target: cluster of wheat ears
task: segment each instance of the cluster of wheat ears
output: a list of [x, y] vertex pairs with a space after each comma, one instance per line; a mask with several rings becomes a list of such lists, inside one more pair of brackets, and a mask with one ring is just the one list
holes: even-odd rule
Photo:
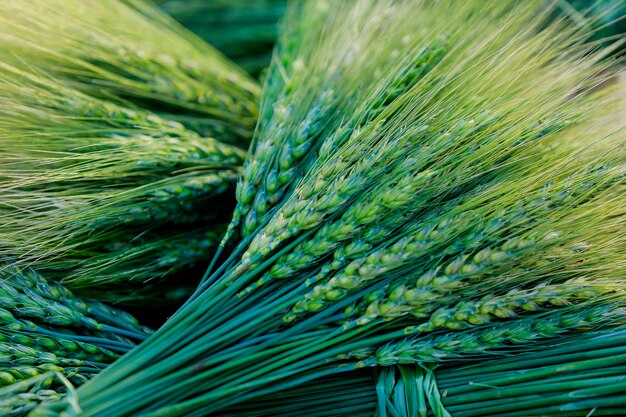
[[[626, 415], [626, 119], [623, 112], [625, 88], [619, 77], [625, 37], [594, 37], [608, 25], [606, 17], [626, 18], [620, 5], [595, 2], [578, 11], [565, 1], [522, 0], [308, 0], [245, 2], [170, 0], [160, 6], [189, 22], [206, 22], [200, 34], [255, 74], [274, 50], [260, 82], [146, 0], [3, 0], [0, 6], [0, 415], [39, 417], [259, 417], [263, 416], [498, 417]], [[165, 320], [149, 320], [155, 331], [139, 323], [167, 308], [174, 312]]]

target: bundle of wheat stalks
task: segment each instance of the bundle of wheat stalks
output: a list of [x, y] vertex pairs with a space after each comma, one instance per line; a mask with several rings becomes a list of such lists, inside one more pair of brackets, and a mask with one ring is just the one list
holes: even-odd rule
[[[37, 371], [5, 372], [8, 386], [0, 390], [0, 405], [16, 416], [232, 416], [549, 416], [622, 415], [626, 409], [624, 322], [626, 318], [626, 147], [623, 87], [616, 79], [623, 37], [593, 38], [607, 21], [596, 10], [574, 12], [563, 2], [496, 0], [437, 2], [425, 0], [306, 0], [289, 2], [261, 91], [239, 68], [142, 0], [10, 0], [0, 5], [0, 162], [0, 254], [8, 259], [1, 270], [17, 289], [7, 290], [6, 321], [20, 336], [5, 336], [10, 365], [27, 356]], [[132, 301], [139, 315], [168, 299], [171, 290], [197, 285], [187, 301], [152, 334], [125, 314], [92, 300], [76, 303], [65, 286], [100, 301]], [[52, 374], [46, 372], [48, 352], [56, 355]], [[70, 317], [55, 321], [57, 303]], [[46, 298], [41, 282], [56, 295]]]
[[97, 301], [76, 296], [61, 284], [48, 280], [34, 270], [18, 268], [10, 262], [2, 262], [0, 272], [0, 410], [3, 416], [23, 415], [43, 401], [61, 398], [68, 388], [85, 382], [147, 337], [151, 333], [148, 329], [140, 325], [136, 319], [127, 313], [107, 306]]
[[210, 256], [219, 241], [234, 200], [232, 195], [256, 118], [258, 88], [252, 80], [207, 45], [143, 2], [24, 1], [14, 0], [2, 4], [0, 43], [2, 62], [0, 69], [0, 253], [78, 288], [107, 293], [106, 300], [138, 302], [153, 293], [145, 283], [171, 277]]

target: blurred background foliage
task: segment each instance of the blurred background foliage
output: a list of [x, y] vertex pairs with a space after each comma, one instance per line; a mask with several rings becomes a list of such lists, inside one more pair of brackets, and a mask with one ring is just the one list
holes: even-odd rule
[[[288, 0], [156, 0], [160, 7], [182, 24], [226, 55], [255, 77], [261, 76], [263, 69], [267, 67], [271, 58], [272, 50], [278, 31], [279, 21], [286, 9]], [[604, 27], [595, 33], [594, 41], [626, 33], [626, 0], [556, 0], [563, 12], [571, 19], [576, 19], [579, 13], [590, 13], [604, 23]], [[626, 47], [622, 46], [615, 54], [620, 56], [624, 54]], [[555, 0], [545, 0], [551, 4]]]

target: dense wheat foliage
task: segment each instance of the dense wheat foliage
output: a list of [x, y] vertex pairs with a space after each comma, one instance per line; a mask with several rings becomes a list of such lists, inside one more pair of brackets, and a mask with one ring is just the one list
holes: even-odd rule
[[349, 417], [557, 417], [626, 415], [626, 257], [626, 117], [621, 4], [600, 0], [582, 6], [566, 0], [290, 0], [163, 0], [6, 0], [0, 3], [0, 414], [15, 417]]
[[[139, 1], [44, 1], [36, 3], [13, 0], [0, 4], [0, 57], [0, 254], [104, 299], [134, 302], [158, 291], [146, 284], [187, 272], [211, 257], [222, 235], [234, 200], [232, 196], [255, 120], [258, 88], [241, 70], [154, 7]], [[183, 276], [184, 285], [194, 285], [196, 280]]]
[[3, 262], [0, 274], [0, 412], [5, 416], [22, 416], [40, 403], [62, 398], [66, 391], [85, 382], [148, 336], [151, 332], [140, 324], [133, 316], [120, 310], [109, 307], [97, 301], [78, 297], [62, 285], [46, 279], [38, 273], [30, 269], [22, 269], [10, 263]]
[[164, 117], [182, 122], [197, 130], [202, 134], [245, 146], [254, 127], [258, 87], [242, 71], [226, 60], [219, 53], [152, 6], [141, 0], [108, 0], [104, 1], [60, 0], [51, 1], [9, 0], [2, 3], [0, 18], [0, 53], [4, 62], [23, 62], [27, 65], [42, 67], [59, 79], [68, 81], [75, 87], [91, 95], [155, 109]]
[[612, 114], [620, 99], [617, 87], [593, 91], [611, 75], [610, 50], [599, 50], [587, 42], [591, 19], [584, 26], [567, 20], [549, 22], [543, 2], [473, 1], [450, 4], [445, 10], [429, 1], [357, 1], [338, 4], [313, 1], [293, 4], [264, 88], [258, 127], [237, 193], [238, 204], [230, 231], [240, 230], [244, 238], [225, 262], [206, 277], [192, 298], [153, 336], [78, 390], [76, 402], [49, 408], [80, 416], [204, 416], [313, 379], [370, 366], [438, 363], [528, 349], [577, 332], [624, 321], [623, 301], [624, 189], [626, 150], [623, 135], [624, 121]]

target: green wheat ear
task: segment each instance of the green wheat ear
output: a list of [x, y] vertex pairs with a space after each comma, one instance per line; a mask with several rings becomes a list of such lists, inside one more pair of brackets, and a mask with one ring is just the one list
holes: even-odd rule
[[[142, 0], [116, 1], [55, 0], [35, 3], [13, 0], [0, 4], [0, 39], [2, 107], [0, 114], [0, 181], [3, 185], [0, 200], [0, 252], [22, 262], [27, 262], [43, 271], [83, 287], [133, 280], [138, 283], [169, 276], [210, 256], [232, 203], [230, 198], [256, 121], [258, 84], [219, 53], [157, 9]], [[135, 287], [125, 297], [141, 298]]]
[[12, 0], [1, 3], [0, 11], [0, 40], [2, 61], [41, 69], [91, 95], [153, 109], [166, 118], [179, 121], [205, 135], [245, 147], [250, 139], [256, 119], [259, 88], [251, 78], [215, 50], [152, 5], [142, 0], [71, 0], [37, 1]]
[[[256, 121], [258, 86], [236, 66], [157, 9], [140, 0], [93, 2], [66, 0], [34, 3], [12, 0], [0, 5], [3, 107], [0, 123], [3, 192], [0, 213], [3, 220], [2, 253], [40, 267], [46, 262], [46, 271], [86, 285], [132, 279], [138, 282], [162, 277], [209, 256], [230, 202], [226, 196], [234, 187], [243, 155]], [[168, 256], [158, 255], [158, 245], [174, 251]], [[140, 267], [136, 263], [153, 258]], [[186, 252], [188, 261], [179, 262]], [[29, 230], [23, 236], [19, 229]]]
[[78, 297], [61, 284], [45, 279], [40, 273], [28, 268], [22, 268], [13, 263], [3, 261], [0, 265], [0, 410], [4, 415], [22, 416], [42, 402], [62, 399], [66, 394], [66, 383], [77, 386], [85, 382], [149, 335], [151, 331], [140, 325], [134, 317], [123, 311], [106, 306], [94, 300]]
[[228, 193], [233, 191], [244, 154], [238, 147], [198, 135], [177, 122], [164, 119], [147, 110], [133, 109], [85, 94], [49, 75], [2, 64], [0, 68], [0, 89], [2, 93], [0, 115], [0, 220], [0, 253], [23, 264], [27, 263], [54, 277], [71, 283], [75, 287], [89, 287], [133, 281], [141, 288], [146, 280], [162, 278], [209, 257], [222, 234], [221, 217], [228, 209]]

